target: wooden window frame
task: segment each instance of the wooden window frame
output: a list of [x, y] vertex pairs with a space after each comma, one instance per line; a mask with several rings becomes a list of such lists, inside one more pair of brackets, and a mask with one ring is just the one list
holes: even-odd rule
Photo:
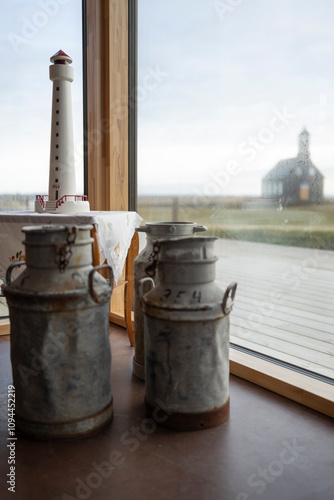
[[[88, 196], [93, 210], [136, 210], [137, 204], [136, 157], [137, 112], [135, 103], [136, 99], [132, 99], [132, 106], [129, 106], [129, 95], [134, 96], [136, 87], [137, 61], [136, 51], [137, 39], [137, 0], [96, 0], [91, 2], [83, 2], [84, 17], [86, 24], [86, 39], [84, 36], [84, 95], [88, 95], [84, 114], [85, 134], [85, 192]], [[332, 385], [270, 362], [231, 348], [230, 353], [230, 373], [334, 418], [334, 390]]]
[[87, 1], [83, 0], [83, 65], [84, 101], [84, 192], [88, 197], [92, 210], [121, 211], [137, 211], [136, 161], [137, 106], [135, 95], [136, 91], [137, 59], [137, 0], [101, 0]]

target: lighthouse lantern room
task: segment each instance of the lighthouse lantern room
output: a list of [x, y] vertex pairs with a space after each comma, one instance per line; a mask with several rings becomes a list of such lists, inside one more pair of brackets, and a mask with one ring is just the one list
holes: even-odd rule
[[90, 208], [86, 196], [82, 195], [76, 195], [76, 183], [73, 138], [73, 127], [71, 93], [71, 83], [73, 80], [73, 67], [71, 66], [72, 60], [64, 51], [60, 50], [49, 59], [54, 64], [50, 65], [50, 79], [53, 83], [51, 134], [49, 180], [49, 185], [48, 196], [37, 195], [35, 203], [35, 209], [38, 212], [57, 213], [66, 213], [89, 212]]

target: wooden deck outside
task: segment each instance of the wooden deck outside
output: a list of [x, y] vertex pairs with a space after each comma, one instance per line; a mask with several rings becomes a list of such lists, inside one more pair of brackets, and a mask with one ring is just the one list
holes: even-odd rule
[[237, 281], [238, 285], [234, 309], [231, 315], [231, 342], [322, 375], [334, 379], [334, 251], [327, 251], [220, 239], [216, 243], [216, 253], [219, 258], [216, 274], [217, 281], [225, 288], [231, 281]]

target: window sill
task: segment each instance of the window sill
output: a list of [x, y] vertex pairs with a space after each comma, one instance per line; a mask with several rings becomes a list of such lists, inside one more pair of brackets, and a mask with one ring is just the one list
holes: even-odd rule
[[230, 350], [230, 373], [301, 404], [334, 418], [334, 389], [332, 385], [326, 383], [275, 364], [236, 350], [232, 348]]

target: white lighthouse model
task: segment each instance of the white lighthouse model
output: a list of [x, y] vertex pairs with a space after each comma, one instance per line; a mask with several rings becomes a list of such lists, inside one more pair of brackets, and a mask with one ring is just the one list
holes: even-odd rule
[[89, 212], [90, 208], [86, 196], [76, 195], [76, 185], [74, 155], [73, 140], [73, 127], [71, 93], [71, 83], [73, 80], [73, 69], [70, 65], [73, 60], [64, 52], [60, 50], [49, 59], [53, 63], [50, 67], [50, 79], [53, 83], [51, 134], [49, 184], [48, 196], [43, 196], [37, 195], [35, 203], [35, 209], [37, 212], [60, 213], [66, 213]]

